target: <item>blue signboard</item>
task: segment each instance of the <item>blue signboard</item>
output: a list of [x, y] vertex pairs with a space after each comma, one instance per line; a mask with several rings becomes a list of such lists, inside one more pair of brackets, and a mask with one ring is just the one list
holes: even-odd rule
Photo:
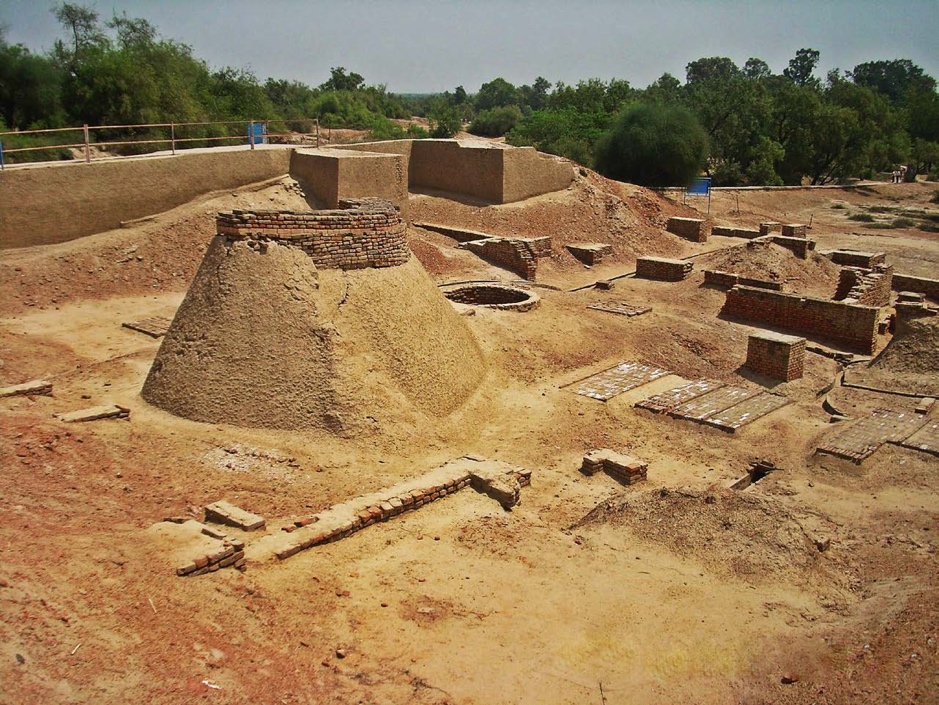
[[700, 177], [695, 179], [691, 185], [687, 188], [686, 195], [701, 196], [707, 196], [710, 194], [711, 182], [712, 181], [711, 177]]
[[266, 127], [264, 123], [257, 122], [249, 124], [248, 131], [249, 144], [266, 144]]

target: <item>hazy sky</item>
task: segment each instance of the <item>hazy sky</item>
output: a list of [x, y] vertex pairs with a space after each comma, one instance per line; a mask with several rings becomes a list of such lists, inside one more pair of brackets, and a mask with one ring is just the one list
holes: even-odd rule
[[[799, 48], [808, 47], [820, 50], [819, 78], [832, 68], [848, 69], [867, 60], [908, 58], [939, 79], [939, 0], [583, 0], [123, 0], [92, 0], [81, 3], [96, 8], [103, 21], [116, 12], [149, 19], [164, 36], [191, 45], [195, 54], [214, 68], [225, 66], [250, 67], [261, 80], [272, 77], [303, 81], [314, 86], [326, 80], [333, 65], [361, 73], [369, 84], [384, 83], [393, 93], [437, 92], [463, 85], [470, 94], [482, 84], [500, 75], [514, 84], [530, 83], [538, 76], [571, 84], [589, 77], [626, 79], [635, 87], [643, 88], [666, 71], [684, 81], [686, 63], [705, 56], [729, 56], [741, 66], [748, 57], [760, 57], [779, 73]], [[47, 50], [62, 33], [50, 11], [52, 0], [0, 0], [0, 24], [6, 25], [8, 42], [25, 44], [34, 51]]]

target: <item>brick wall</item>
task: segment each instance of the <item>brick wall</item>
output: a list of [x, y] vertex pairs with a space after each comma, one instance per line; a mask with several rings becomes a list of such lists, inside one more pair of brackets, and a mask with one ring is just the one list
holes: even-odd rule
[[869, 269], [876, 265], [885, 263], [885, 253], [881, 252], [876, 253], [859, 251], [845, 250], [836, 250], [831, 252], [827, 256], [835, 263], [843, 266], [858, 267]]
[[738, 285], [728, 291], [721, 313], [725, 316], [820, 336], [837, 342], [848, 349], [868, 354], [873, 353], [880, 309], [876, 307], [858, 305], [805, 297]]
[[491, 237], [484, 239], [461, 243], [460, 247], [472, 251], [490, 263], [504, 267], [518, 274], [527, 280], [534, 281], [536, 277], [537, 259], [551, 255], [551, 242], [550, 237], [531, 238], [511, 238]]
[[759, 237], [764, 234], [757, 229], [749, 229], [730, 226], [714, 226], [711, 230], [711, 235], [748, 239], [753, 239]]
[[773, 221], [760, 222], [759, 229], [760, 236], [765, 236], [776, 233], [781, 233], [782, 225], [781, 223]]
[[894, 273], [892, 280], [892, 288], [897, 291], [907, 291], [923, 293], [928, 297], [939, 301], [939, 279], [934, 279], [903, 274]]
[[674, 217], [669, 217], [667, 225], [667, 231], [694, 242], [706, 242], [708, 237], [708, 233], [705, 221], [701, 219]]
[[791, 223], [789, 224], [783, 224], [781, 227], [781, 235], [785, 237], [806, 238], [807, 225]]
[[746, 365], [755, 372], [776, 379], [787, 381], [802, 378], [804, 373], [804, 361], [806, 342], [804, 338], [766, 332], [749, 335]]
[[878, 265], [872, 269], [867, 269], [855, 267], [846, 267], [841, 270], [839, 282], [834, 300], [857, 304], [880, 307], [889, 305], [893, 271], [892, 265]]
[[738, 284], [755, 287], [763, 288], [777, 291], [781, 291], [783, 285], [779, 282], [776, 282], [743, 277], [733, 273], [717, 270], [704, 270], [704, 283], [716, 287], [728, 289]]
[[791, 251], [798, 257], [802, 259], [806, 259], [809, 251], [814, 250], [816, 245], [815, 241], [806, 239], [802, 237], [793, 237], [778, 235], [771, 235], [771, 241]]
[[680, 281], [687, 277], [693, 269], [693, 264], [687, 261], [649, 256], [638, 258], [636, 264], [636, 277], [665, 281]]
[[259, 248], [270, 242], [297, 247], [307, 253], [319, 268], [348, 270], [372, 267], [377, 268], [401, 265], [409, 260], [410, 252], [406, 238], [406, 226], [395, 209], [389, 202], [378, 199], [357, 199], [340, 202], [346, 209], [304, 212], [286, 211], [257, 211], [237, 210], [219, 213], [216, 220], [218, 235], [227, 238], [229, 242], [240, 240], [256, 241]]
[[589, 266], [597, 265], [603, 260], [613, 255], [613, 249], [611, 244], [599, 243], [580, 243], [566, 246], [572, 255], [581, 262]]

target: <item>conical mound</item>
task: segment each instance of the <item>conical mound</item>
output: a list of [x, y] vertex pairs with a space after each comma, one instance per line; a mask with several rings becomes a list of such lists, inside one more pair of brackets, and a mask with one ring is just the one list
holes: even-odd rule
[[852, 374], [851, 381], [879, 388], [921, 395], [939, 396], [939, 316], [899, 321], [896, 333], [891, 341], [869, 365]]
[[252, 427], [294, 430], [319, 428], [346, 434], [368, 429], [379, 419], [392, 420], [397, 414], [447, 415], [467, 401], [485, 374], [484, 360], [474, 336], [407, 248], [405, 226], [389, 203], [369, 201], [351, 203], [353, 209], [305, 213], [237, 212], [219, 215], [218, 230], [156, 356], [141, 393], [147, 401], [171, 413], [197, 421]]

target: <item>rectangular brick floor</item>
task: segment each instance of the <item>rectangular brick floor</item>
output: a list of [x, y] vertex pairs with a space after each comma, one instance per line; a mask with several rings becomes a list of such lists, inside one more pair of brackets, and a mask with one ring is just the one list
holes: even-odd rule
[[764, 392], [719, 412], [705, 420], [706, 424], [731, 432], [756, 420], [790, 403], [789, 398]]
[[634, 406], [658, 413], [665, 413], [671, 411], [686, 402], [726, 386], [723, 382], [708, 380], [701, 380], [688, 383], [680, 387], [675, 388], [640, 401]]
[[574, 393], [599, 400], [606, 401], [617, 395], [628, 391], [670, 374], [668, 370], [636, 362], [622, 362], [614, 367], [577, 382], [570, 386]]
[[601, 302], [593, 304], [587, 306], [587, 308], [626, 316], [630, 317], [639, 315], [652, 311], [651, 307], [637, 307], [623, 301], [613, 301], [609, 302]]
[[875, 410], [870, 417], [861, 419], [851, 424], [839, 432], [825, 443], [817, 447], [817, 452], [844, 458], [859, 463], [871, 455], [882, 445], [887, 442], [899, 443], [909, 439], [926, 423], [923, 418], [911, 412], [902, 412], [887, 410]]
[[897, 443], [901, 446], [928, 453], [935, 455], [939, 455], [939, 421], [935, 420], [926, 422], [920, 429], [904, 440]]
[[696, 398], [690, 400], [680, 405], [667, 413], [674, 417], [697, 421], [702, 421], [716, 414], [760, 393], [756, 391], [742, 388], [726, 386]]

